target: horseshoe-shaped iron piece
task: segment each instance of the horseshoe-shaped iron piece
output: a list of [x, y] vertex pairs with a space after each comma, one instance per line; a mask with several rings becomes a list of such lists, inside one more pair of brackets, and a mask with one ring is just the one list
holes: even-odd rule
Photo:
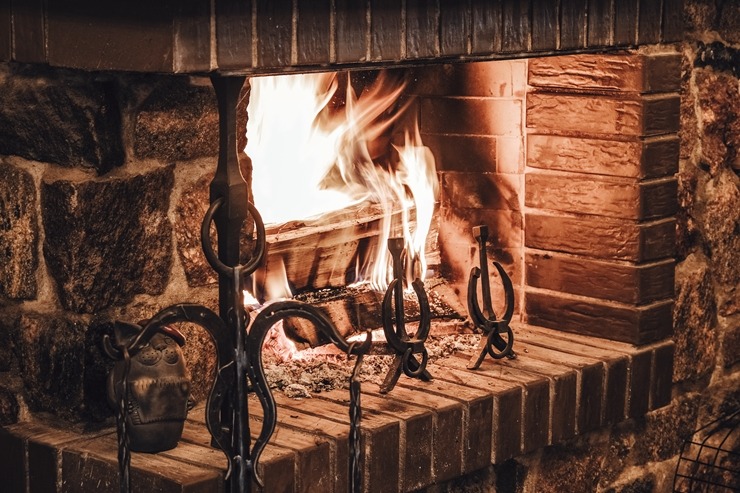
[[[478, 355], [472, 358], [468, 365], [468, 369], [477, 369], [487, 354], [496, 359], [507, 358], [512, 359], [517, 357], [513, 350], [514, 336], [509, 324], [514, 313], [514, 294], [513, 285], [510, 278], [500, 263], [494, 260], [493, 264], [501, 277], [505, 298], [505, 307], [502, 318], [497, 318], [492, 306], [486, 247], [488, 232], [487, 226], [483, 225], [472, 228], [479, 245], [479, 255], [480, 267], [475, 267], [471, 269], [468, 285], [467, 301], [469, 314], [474, 324], [484, 332], [478, 347]], [[479, 307], [477, 287], [479, 278], [482, 290], [483, 310]], [[506, 339], [500, 335], [506, 333]]]
[[[432, 380], [431, 374], [425, 369], [428, 359], [428, 353], [424, 345], [430, 329], [430, 310], [427, 296], [421, 279], [417, 278], [412, 282], [412, 287], [417, 297], [420, 311], [420, 319], [418, 328], [412, 339], [406, 332], [403, 293], [403, 263], [402, 259], [403, 245], [403, 238], [390, 238], [387, 244], [393, 260], [394, 279], [389, 285], [384, 296], [382, 313], [384, 333], [389, 346], [394, 350], [395, 354], [394, 360], [380, 389], [380, 393], [387, 393], [394, 387], [402, 372], [410, 378], [420, 378], [425, 381]], [[417, 353], [421, 357], [421, 361], [416, 360]]]

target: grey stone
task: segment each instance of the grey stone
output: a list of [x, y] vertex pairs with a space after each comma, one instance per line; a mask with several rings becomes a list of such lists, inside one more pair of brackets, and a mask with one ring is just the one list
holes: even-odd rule
[[581, 439], [577, 439], [565, 444], [545, 448], [542, 453], [540, 465], [540, 472], [536, 479], [535, 490], [542, 493], [567, 491], [571, 493], [586, 493], [596, 491], [599, 480], [601, 462], [605, 451], [605, 445], [596, 444], [592, 445]]
[[738, 78], [726, 72], [722, 72], [711, 69], [696, 69], [695, 74], [695, 84], [697, 88], [698, 112], [701, 120], [701, 158], [709, 167], [712, 175], [716, 175], [722, 168], [732, 168], [736, 163], [740, 146], [740, 109], [737, 104], [738, 90]]
[[[205, 286], [217, 282], [218, 275], [207, 262], [203, 253], [203, 249], [200, 238], [201, 225], [205, 214], [209, 206], [209, 185], [213, 177], [213, 173], [207, 173], [190, 186], [184, 189], [177, 205], [175, 222], [174, 227], [178, 254], [185, 273], [188, 285], [192, 287]], [[242, 263], [248, 262], [253, 248], [252, 236], [253, 224], [250, 220], [249, 225], [242, 230], [242, 248], [240, 252], [240, 259]], [[241, 171], [249, 186], [251, 174], [251, 161], [246, 154], [240, 152], [238, 156]], [[211, 243], [217, 250], [217, 237], [215, 233], [215, 227], [211, 225]]]
[[63, 166], [93, 168], [101, 174], [123, 163], [124, 159], [120, 111], [117, 99], [115, 82], [88, 73], [65, 70], [56, 70], [38, 66], [0, 65], [0, 92], [3, 96], [3, 103], [0, 107], [0, 154], [21, 156], [28, 159], [57, 164]]
[[35, 299], [37, 292], [36, 273], [38, 265], [37, 245], [38, 241], [38, 219], [36, 189], [31, 175], [25, 171], [8, 164], [0, 163], [0, 293], [11, 299]]
[[695, 431], [698, 412], [702, 399], [699, 394], [685, 394], [674, 400], [670, 405], [648, 414], [639, 422], [635, 429], [635, 443], [632, 449], [632, 458], [637, 465], [643, 465], [649, 462], [660, 462], [678, 455], [685, 440]]
[[0, 372], [5, 372], [15, 368], [15, 363], [14, 356], [15, 342], [17, 338], [17, 321], [18, 317], [6, 312], [0, 312]]
[[649, 473], [644, 477], [634, 479], [624, 484], [617, 486], [611, 487], [605, 490], [604, 493], [653, 493], [655, 490], [656, 483], [654, 475]]
[[218, 115], [214, 90], [210, 87], [189, 86], [186, 78], [171, 78], [169, 83], [157, 88], [142, 104], [135, 117], [134, 141], [134, 151], [137, 158], [153, 158], [165, 161], [180, 161], [206, 156], [215, 156], [218, 151]]
[[[194, 184], [184, 190], [181, 195], [176, 210], [176, 220], [174, 226], [178, 252], [186, 277], [189, 287], [203, 286], [217, 282], [218, 275], [207, 262], [204, 255], [200, 239], [201, 224], [209, 203], [208, 199], [209, 195], [208, 188], [212, 175], [208, 174], [202, 177]], [[215, 234], [212, 242], [215, 246]]]
[[691, 254], [676, 267], [676, 277], [675, 300], [673, 312], [674, 326], [673, 338], [676, 344], [674, 358], [673, 382], [681, 382], [706, 376], [714, 369], [717, 353], [717, 339], [715, 330], [716, 310], [714, 299], [714, 289], [710, 270], [707, 259], [702, 254]]
[[11, 390], [0, 387], [0, 426], [12, 424], [18, 422], [19, 416], [19, 411], [20, 407], [18, 401], [16, 393]]
[[730, 288], [740, 285], [740, 261], [738, 261], [738, 252], [740, 252], [740, 209], [740, 177], [728, 169], [723, 169], [708, 181], [700, 192], [700, 199], [702, 204], [700, 212], [699, 227], [710, 251], [710, 258], [714, 276], [717, 282]]
[[161, 294], [167, 286], [171, 266], [172, 228], [167, 216], [174, 179], [173, 165], [136, 176], [99, 181], [76, 182], [61, 180], [42, 184], [42, 214], [45, 233], [44, 254], [63, 307], [76, 312], [94, 312], [106, 307], [128, 303], [137, 294]]
[[28, 313], [22, 316], [19, 323], [19, 357], [21, 368], [20, 374], [24, 384], [26, 400], [31, 411], [36, 412], [48, 412], [65, 419], [77, 421], [83, 402], [83, 384], [85, 337], [86, 325], [78, 321], [51, 314]]

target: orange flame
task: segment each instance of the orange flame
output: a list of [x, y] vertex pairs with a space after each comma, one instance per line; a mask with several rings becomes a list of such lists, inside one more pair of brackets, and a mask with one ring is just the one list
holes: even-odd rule
[[[375, 289], [384, 290], [391, 278], [390, 260], [387, 250], [387, 239], [390, 234], [392, 214], [400, 209], [408, 261], [416, 266], [413, 277], [425, 277], [424, 246], [430, 227], [437, 191], [437, 180], [434, 160], [429, 149], [423, 146], [415, 118], [411, 128], [397, 128], [401, 123], [400, 117], [409, 106], [400, 102], [405, 83], [380, 72], [376, 80], [357, 96], [348, 76], [345, 92], [339, 91], [339, 75], [335, 73], [307, 74], [257, 77], [250, 79], [251, 91], [248, 114], [246, 151], [253, 163], [254, 202], [266, 223], [279, 223], [316, 216], [364, 201], [380, 204], [385, 216], [373, 265], [362, 266], [358, 279], [367, 279]], [[390, 146], [391, 136], [400, 132], [406, 137], [403, 145]], [[410, 219], [412, 208], [416, 213], [415, 229]]]

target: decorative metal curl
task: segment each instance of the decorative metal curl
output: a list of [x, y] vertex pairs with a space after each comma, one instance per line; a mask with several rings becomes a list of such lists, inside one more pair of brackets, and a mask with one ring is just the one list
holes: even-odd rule
[[[296, 301], [283, 301], [270, 304], [261, 311], [254, 320], [250, 328], [246, 343], [247, 360], [249, 361], [249, 378], [252, 383], [252, 388], [259, 399], [263, 409], [263, 428], [254, 445], [251, 452], [251, 460], [255, 465], [274, 430], [276, 422], [276, 405], [265, 376], [262, 361], [261, 349], [266, 336], [271, 328], [278, 322], [288, 318], [302, 318], [309, 321], [335, 345], [341, 350], [349, 354], [362, 355], [369, 351], [372, 341], [369, 330], [365, 341], [361, 345], [348, 343], [341, 335], [332, 323], [321, 310], [305, 303]], [[256, 467], [253, 467], [253, 476], [259, 485], [263, 485], [262, 479], [257, 472]]]
[[[510, 324], [514, 309], [514, 292], [511, 280], [500, 263], [494, 261], [493, 264], [501, 277], [504, 290], [505, 300], [504, 315], [498, 319], [492, 307], [486, 248], [488, 233], [488, 226], [482, 225], [473, 228], [473, 233], [478, 242], [480, 268], [474, 267], [471, 271], [468, 284], [467, 302], [469, 314], [474, 324], [484, 332], [479, 343], [477, 356], [472, 357], [467, 367], [474, 370], [478, 368], [487, 354], [496, 359], [506, 358], [513, 359], [517, 356], [513, 351], [514, 337]], [[483, 311], [481, 311], [478, 301], [477, 285], [480, 278], [483, 303]], [[500, 335], [506, 333], [506, 340]]]
[[[419, 378], [424, 381], [430, 381], [433, 377], [426, 369], [428, 358], [428, 353], [424, 345], [430, 329], [430, 310], [427, 296], [423, 286], [423, 282], [418, 278], [413, 281], [412, 286], [419, 302], [420, 318], [418, 328], [413, 338], [406, 332], [403, 292], [403, 277], [404, 267], [402, 259], [404, 244], [402, 238], [389, 238], [388, 247], [393, 260], [394, 279], [389, 285], [384, 297], [382, 314], [384, 331], [388, 344], [395, 352], [395, 356], [390, 368], [380, 388], [380, 393], [386, 393], [391, 391], [399, 379], [401, 372], [411, 378]], [[416, 359], [415, 355], [420, 355], [421, 361]]]

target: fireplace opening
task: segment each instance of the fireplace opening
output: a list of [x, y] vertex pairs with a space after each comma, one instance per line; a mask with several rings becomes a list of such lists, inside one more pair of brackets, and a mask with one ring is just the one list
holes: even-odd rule
[[[397, 171], [407, 135], [420, 139], [412, 146], [433, 157], [436, 185], [431, 219], [422, 243], [427, 263], [411, 262], [412, 272], [429, 274], [424, 283], [435, 315], [429, 339], [431, 382], [401, 381], [389, 394], [368, 390], [368, 446], [389, 460], [365, 463], [368, 485], [409, 490], [452, 478], [659, 408], [669, 401], [673, 346], [670, 340], [673, 278], [678, 59], [676, 52], [634, 52], [425, 65], [381, 71], [357, 71], [321, 74], [342, 89], [328, 99], [330, 117], [359, 105], [382, 76], [402, 85], [396, 101], [377, 111], [379, 142], [362, 149], [376, 169]], [[180, 80], [171, 92], [169, 82], [150, 88], [132, 76], [116, 79], [130, 98], [124, 128], [139, 147], [133, 151], [140, 169], [95, 175], [55, 168], [37, 177], [42, 186], [40, 212], [45, 229], [43, 261], [49, 265], [48, 289], [71, 290], [54, 301], [73, 313], [69, 326], [79, 331], [82, 317], [96, 326], [94, 338], [110, 329], [110, 318], [145, 319], [166, 304], [192, 295], [215, 307], [214, 275], [200, 275], [205, 264], [195, 235], [208, 201], [205, 188], [213, 173], [212, 155], [157, 159], [146, 153], [146, 144], [165, 146], [174, 127], [192, 125], [191, 109], [214, 125], [209, 83], [198, 76]], [[344, 334], [382, 326], [382, 288], [355, 285], [365, 260], [374, 258], [388, 236], [405, 236], [402, 218], [408, 214], [412, 233], [418, 227], [419, 211], [366, 200], [318, 217], [284, 219], [269, 226], [267, 262], [252, 280], [257, 305], [288, 295], [324, 309]], [[297, 345], [286, 350], [303, 354], [287, 364], [282, 356], [267, 366], [268, 376], [281, 393], [277, 397], [283, 435], [268, 447], [263, 467], [290, 466], [319, 481], [346, 484], [339, 472], [345, 459], [347, 361], [316, 335], [297, 323], [287, 327], [288, 338], [268, 343]], [[108, 193], [130, 198], [132, 190], [142, 193], [143, 212], [153, 217], [145, 224], [172, 223], [170, 250], [176, 254], [166, 288], [144, 288], [128, 297], [95, 298], [98, 287], [66, 280], [59, 272], [92, 278], [65, 257], [62, 238], [74, 243], [77, 233], [98, 234], [90, 217], [102, 213], [100, 207], [73, 209]], [[517, 360], [488, 361], [476, 372], [465, 368], [481, 337], [469, 320], [466, 303], [469, 275], [480, 259], [473, 229], [481, 224], [489, 227], [488, 254], [494, 310], [502, 313], [504, 293], [492, 261], [499, 261], [514, 285], [515, 299], [513, 322]], [[185, 328], [195, 400], [204, 401], [214, 368], [209, 343], [196, 328]], [[86, 373], [84, 411], [63, 404], [65, 418], [111, 418], [92, 391], [102, 374]], [[259, 211], [263, 180], [247, 133], [244, 168]], [[378, 353], [369, 358], [364, 381], [377, 385], [387, 372], [389, 356]], [[34, 412], [47, 412], [65, 398], [41, 388], [30, 391]], [[198, 450], [205, 447], [201, 415], [193, 415], [185, 445]], [[322, 418], [320, 446], [302, 454], [308, 425]], [[41, 317], [22, 314], [17, 322], [28, 338], [40, 332]], [[302, 193], [277, 190], [267, 198], [289, 203]], [[313, 459], [333, 463], [328, 472], [307, 472]], [[280, 184], [287, 172], [276, 173], [268, 158], [267, 173]], [[175, 189], [171, 204], [156, 202], [164, 190]], [[382, 471], [389, 468], [402, 486], [384, 482]], [[347, 172], [333, 168], [320, 176], [334, 178]], [[417, 453], [411, 443], [419, 440], [430, 450]], [[222, 474], [220, 456], [207, 465]], [[407, 184], [400, 185], [403, 198], [414, 197]], [[88, 244], [105, 244], [106, 230]], [[90, 354], [90, 368], [106, 366]], [[413, 306], [409, 314], [409, 331], [415, 331]], [[390, 211], [390, 225], [383, 226], [384, 208]], [[174, 151], [187, 152], [187, 142], [179, 142]], [[266, 475], [276, 482], [281, 477], [272, 469]], [[240, 116], [250, 122], [245, 101]], [[254, 85], [247, 99], [258, 101]], [[418, 461], [420, 468], [400, 469]]]

